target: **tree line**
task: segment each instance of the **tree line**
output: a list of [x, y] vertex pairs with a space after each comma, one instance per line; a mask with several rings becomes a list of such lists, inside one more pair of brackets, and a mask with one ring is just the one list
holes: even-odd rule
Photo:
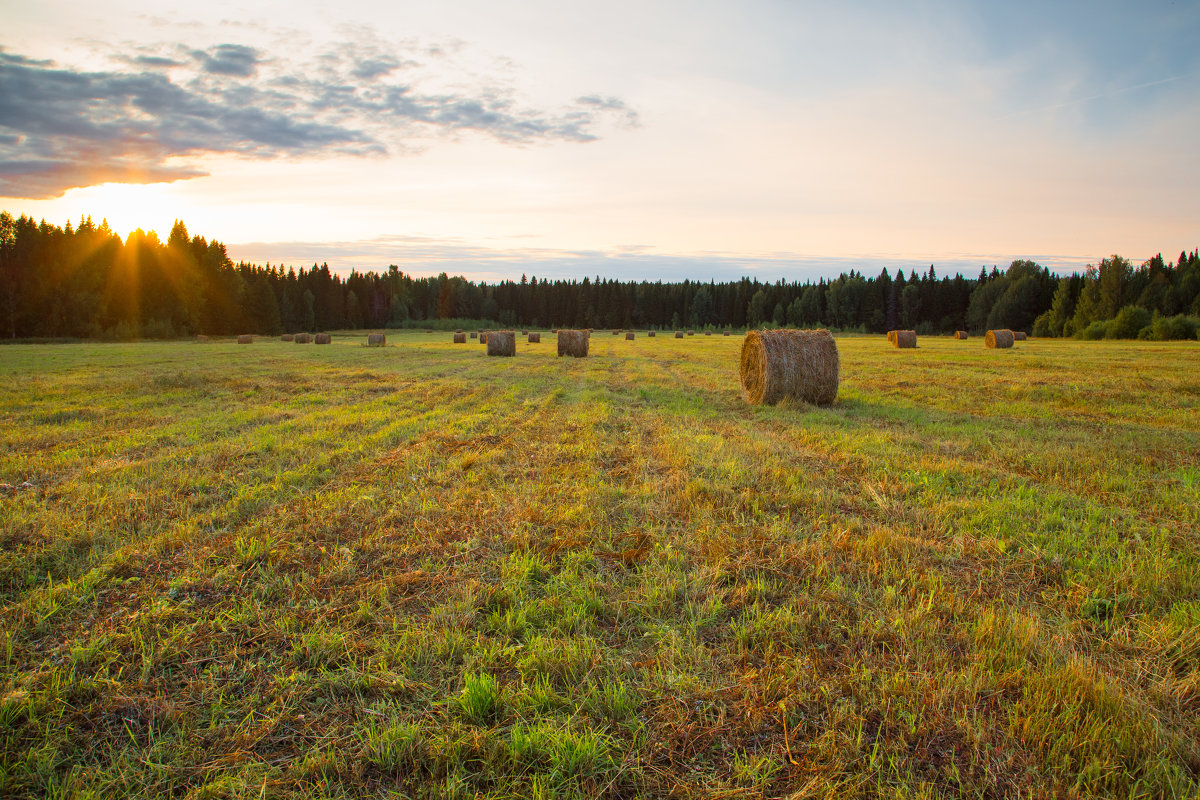
[[184, 222], [176, 221], [165, 244], [154, 232], [134, 231], [125, 239], [88, 217], [61, 227], [0, 212], [0, 334], [10, 338], [170, 338], [200, 333], [219, 335], [419, 326], [458, 326], [466, 322], [519, 327], [663, 328], [828, 327], [840, 330], [880, 333], [899, 328], [930, 334], [1006, 327], [1042, 336], [1075, 336], [1085, 338], [1195, 338], [1200, 312], [1200, 256], [1183, 251], [1173, 264], [1156, 255], [1138, 267], [1116, 254], [1078, 275], [1059, 277], [1033, 261], [1016, 260], [1006, 269], [982, 269], [977, 277], [938, 276], [932, 264], [925, 273], [883, 270], [871, 278], [853, 269], [832, 280], [766, 283], [749, 278], [728, 282], [665, 282], [526, 278], [479, 284], [458, 276], [412, 277], [392, 265], [386, 270], [335, 275], [325, 264], [299, 269], [231, 261], [222, 242], [189, 235]]

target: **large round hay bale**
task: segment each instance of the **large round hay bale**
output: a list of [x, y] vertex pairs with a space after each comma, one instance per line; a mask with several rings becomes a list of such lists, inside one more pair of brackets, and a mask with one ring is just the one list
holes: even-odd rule
[[386, 335], [381, 333], [369, 334], [367, 344], [371, 347], [383, 347], [386, 343]]
[[985, 346], [988, 348], [1004, 349], [1013, 347], [1015, 339], [1014, 333], [1008, 329], [999, 329], [995, 330], [988, 330], [985, 335]]
[[679, 339], [684, 338], [684, 333], [681, 331], [677, 330], [674, 334], [674, 338]]
[[294, 334], [282, 334], [280, 340], [282, 342], [294, 342]]
[[487, 356], [514, 356], [516, 351], [515, 345], [516, 339], [516, 335], [514, 331], [492, 331], [487, 334]]
[[315, 336], [315, 344], [319, 345], [331, 343], [331, 335], [327, 333], [317, 333]]
[[1015, 341], [1025, 341], [1029, 338], [1025, 331], [1014, 331], [1013, 333]]
[[727, 336], [726, 337], [730, 336], [730, 332], [729, 330], [725, 330], [724, 332], [723, 330], [723, 336]]
[[527, 336], [530, 334], [529, 333], [528, 329], [522, 329], [521, 334], [523, 336]]
[[687, 336], [693, 336], [695, 335], [695, 331], [693, 330], [688, 330], [687, 332]]
[[961, 331], [955, 331], [954, 338], [958, 340], [964, 340], [968, 339], [968, 332], [959, 330]]
[[474, 331], [473, 331], [471, 332], [470, 333], [470, 338], [475, 339], [479, 336], [478, 332]]
[[196, 343], [208, 343], [210, 338], [206, 335], [201, 334], [196, 336]]
[[889, 337], [893, 344], [897, 348], [917, 348], [917, 336], [914, 330], [897, 330], [890, 332]]
[[527, 339], [528, 343], [540, 343], [540, 333], [527, 333]]
[[313, 338], [311, 334], [305, 333], [299, 333], [294, 335], [294, 342], [300, 344], [305, 344], [312, 343]]
[[615, 336], [620, 334], [623, 331], [619, 330], [611, 330], [611, 335]]
[[455, 333], [464, 333], [464, 330], [460, 328], [455, 330]]
[[828, 330], [785, 330], [749, 331], [745, 336], [740, 357], [740, 374], [744, 397], [752, 404], [774, 404], [787, 397], [818, 405], [831, 405], [837, 397], [839, 377], [839, 355], [836, 343]]
[[239, 345], [244, 344], [253, 344], [253, 335], [239, 335], [237, 338], [237, 342]]
[[626, 341], [631, 341], [635, 340], [635, 333], [631, 331], [625, 333], [625, 337], [624, 337]]
[[656, 337], [656, 333], [654, 330], [650, 330], [649, 332], [648, 330], [647, 337], [652, 338]]
[[705, 331], [704, 334], [706, 336], [712, 336], [711, 331]]
[[453, 335], [453, 343], [466, 343], [466, 334], [462, 332], [458, 332]]
[[588, 356], [590, 338], [588, 330], [571, 330], [559, 329], [557, 337], [557, 352], [560, 357], [565, 355], [579, 358]]

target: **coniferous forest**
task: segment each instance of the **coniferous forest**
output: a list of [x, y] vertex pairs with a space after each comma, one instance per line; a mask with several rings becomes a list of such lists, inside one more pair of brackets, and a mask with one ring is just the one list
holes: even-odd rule
[[445, 275], [415, 278], [392, 266], [385, 271], [336, 275], [325, 264], [301, 270], [231, 261], [222, 242], [189, 235], [184, 223], [176, 221], [165, 244], [152, 232], [135, 231], [125, 239], [90, 218], [60, 227], [3, 212], [0, 216], [0, 336], [7, 339], [60, 338], [125, 339], [372, 328], [447, 325], [467, 320], [524, 327], [818, 327], [876, 333], [901, 328], [929, 334], [1011, 327], [1041, 337], [1195, 339], [1200, 320], [1200, 255], [1194, 250], [1169, 263], [1158, 254], [1138, 266], [1115, 254], [1079, 275], [1059, 277], [1033, 261], [1017, 260], [1005, 269], [982, 269], [977, 276], [939, 276], [932, 264], [925, 274], [883, 271], [872, 277], [851, 270], [830, 281], [765, 283], [747, 278], [734, 282], [624, 282], [605, 279], [539, 280], [535, 275], [488, 285]]

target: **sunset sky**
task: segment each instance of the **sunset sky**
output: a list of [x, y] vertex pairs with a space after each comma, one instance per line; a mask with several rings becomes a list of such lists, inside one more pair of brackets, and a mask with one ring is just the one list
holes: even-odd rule
[[810, 278], [856, 268], [874, 275], [884, 266], [967, 272], [1025, 257], [1065, 272], [1117, 252], [1138, 263], [1160, 251], [1170, 260], [1200, 243], [1200, 3], [1190, 2], [645, 2], [208, 2], [177, 11], [148, 0], [0, 2], [0, 208], [61, 224], [91, 213], [124, 234], [138, 226], [165, 236], [177, 217], [194, 233], [225, 241], [232, 258], [303, 266], [461, 273], [473, 278], [602, 276], [651, 279]]

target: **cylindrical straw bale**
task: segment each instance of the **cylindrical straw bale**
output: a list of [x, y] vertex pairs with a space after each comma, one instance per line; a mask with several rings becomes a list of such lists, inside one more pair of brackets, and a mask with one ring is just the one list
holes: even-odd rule
[[238, 335], [237, 342], [239, 345], [244, 344], [249, 344], [253, 343], [253, 335]]
[[516, 335], [514, 331], [492, 331], [487, 334], [487, 356], [514, 356], [516, 351], [515, 347]]
[[557, 336], [557, 352], [560, 357], [565, 355], [579, 358], [588, 356], [590, 338], [588, 330], [571, 330], [559, 329]]
[[730, 336], [730, 332], [729, 330], [725, 330], [724, 332], [723, 330], [723, 336]]
[[693, 330], [688, 330], [687, 332], [687, 336], [693, 336], [695, 335], [695, 331]]
[[635, 333], [631, 331], [625, 333], [625, 340], [630, 341], [635, 340]]
[[527, 339], [528, 343], [540, 343], [540, 333], [527, 333]]
[[427, 328], [425, 331], [426, 334], [431, 334], [433, 333], [433, 329]]
[[990, 348], [1003, 349], [1012, 347], [1015, 340], [1014, 333], [1008, 329], [988, 330], [985, 335], [985, 347]]
[[684, 338], [684, 333], [681, 331], [676, 330], [673, 337], [677, 339]]
[[711, 331], [705, 331], [704, 335], [707, 336], [711, 336]]
[[386, 343], [386, 334], [369, 334], [367, 345], [373, 347], [383, 347]]
[[479, 343], [486, 345], [488, 339], [490, 335], [490, 332], [481, 332], [478, 337]]
[[529, 336], [529, 331], [526, 329], [522, 329], [521, 334], [521, 335], [525, 336]]
[[475, 331], [471, 331], [473, 332], [470, 332], [470, 338], [474, 339], [478, 338], [479, 334], [479, 333]]
[[914, 330], [897, 330], [892, 332], [894, 335], [892, 342], [896, 348], [917, 348], [917, 336]]
[[298, 333], [294, 335], [294, 342], [300, 344], [305, 344], [312, 343], [312, 335], [307, 333]]
[[464, 333], [464, 330], [462, 329], [457, 329], [456, 328], [455, 333]]
[[744, 338], [740, 362], [740, 373], [744, 396], [752, 404], [774, 404], [787, 397], [818, 405], [830, 405], [836, 400], [839, 378], [839, 355], [836, 343], [829, 331], [823, 330], [787, 330], [749, 331]]
[[315, 344], [319, 345], [331, 343], [331, 335], [327, 333], [317, 333], [315, 336]]
[[294, 342], [294, 334], [282, 334], [280, 341], [283, 342]]
[[654, 330], [650, 330], [649, 332], [648, 330], [647, 337], [652, 338], [656, 337], [656, 333]]
[[620, 330], [615, 329], [611, 331], [611, 335], [615, 336], [619, 335], [622, 331]]
[[954, 338], [958, 340], [966, 340], [968, 337], [968, 332], [960, 330], [955, 332]]
[[458, 332], [453, 335], [453, 343], [466, 343], [466, 334], [462, 332]]
[[1029, 338], [1025, 331], [1014, 331], [1014, 341], [1025, 341]]
[[889, 330], [886, 336], [887, 340], [890, 344], [895, 345], [896, 343], [896, 338], [897, 330]]
[[209, 336], [200, 334], [196, 336], [196, 343], [209, 343]]

